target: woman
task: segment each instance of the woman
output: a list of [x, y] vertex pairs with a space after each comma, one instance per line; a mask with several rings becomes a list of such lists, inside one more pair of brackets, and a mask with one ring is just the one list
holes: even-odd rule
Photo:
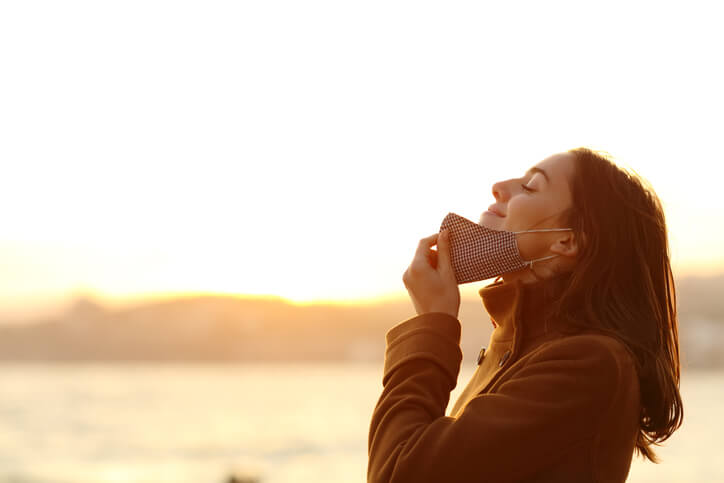
[[459, 310], [460, 295], [450, 260], [450, 245], [445, 231], [422, 239], [403, 279], [417, 314], [387, 331], [382, 393], [371, 417], [367, 482], [625, 482], [634, 451], [658, 464], [652, 445], [667, 439], [682, 424], [683, 410], [679, 389], [680, 372], [676, 303], [664, 215], [658, 196], [639, 177], [620, 168], [598, 152], [579, 147], [543, 160], [521, 177], [493, 184], [495, 203], [481, 217], [480, 224], [495, 230], [517, 231], [550, 228], [571, 228], [566, 230], [517, 234], [520, 255], [526, 260], [544, 258], [533, 265], [501, 274], [502, 278], [478, 290], [494, 328], [487, 348], [478, 356], [478, 368], [447, 417], [450, 391], [455, 387], [461, 362]]

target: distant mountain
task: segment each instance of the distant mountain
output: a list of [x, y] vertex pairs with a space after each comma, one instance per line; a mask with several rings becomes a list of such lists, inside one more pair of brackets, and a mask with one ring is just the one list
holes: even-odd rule
[[[386, 331], [398, 323], [416, 314], [408, 298], [369, 305], [296, 305], [280, 299], [222, 296], [197, 296], [145, 303], [118, 310], [107, 310], [93, 300], [85, 298], [77, 299], [68, 311], [53, 318], [24, 324], [0, 325], [0, 360], [49, 361], [226, 361], [381, 360], [384, 353]], [[489, 332], [484, 338], [487, 343], [491, 326], [480, 299], [461, 302], [461, 318], [470, 322], [473, 327], [463, 329], [464, 334], [476, 339], [470, 351], [477, 355], [482, 333]]]
[[[0, 325], [0, 361], [311, 361], [328, 360], [381, 361], [384, 356], [385, 334], [391, 327], [416, 314], [408, 298], [369, 305], [296, 305], [279, 298], [267, 298], [220, 296], [198, 296], [143, 303], [121, 309], [111, 310], [88, 298], [78, 298], [66, 312], [50, 319], [24, 324]], [[712, 278], [685, 278], [677, 282], [683, 367], [724, 366], [724, 279], [723, 275]], [[492, 326], [480, 297], [462, 299], [460, 314], [463, 330], [461, 345], [466, 365], [474, 365], [480, 347], [488, 344]]]

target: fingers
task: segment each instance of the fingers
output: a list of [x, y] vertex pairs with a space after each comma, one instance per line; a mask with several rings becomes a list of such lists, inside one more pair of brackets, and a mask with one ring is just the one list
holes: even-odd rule
[[421, 239], [417, 246], [417, 250], [410, 266], [412, 270], [416, 271], [425, 267], [433, 266], [430, 261], [430, 248], [436, 243], [439, 233], [434, 234]]
[[449, 230], [445, 229], [440, 234], [438, 241], [438, 265], [441, 270], [448, 270], [452, 268], [451, 263], [450, 251], [449, 236]]
[[429, 250], [428, 253], [427, 257], [430, 264], [433, 268], [437, 268], [438, 264], [438, 251], [434, 250]]
[[435, 233], [435, 234], [425, 237], [421, 239], [418, 245], [418, 248], [424, 246], [429, 248], [430, 247], [434, 245], [437, 240], [439, 233]]
[[419, 243], [414, 257], [414, 261], [421, 262], [428, 260], [428, 255], [430, 248], [436, 244], [438, 237], [439, 233], [437, 233], [421, 239]]

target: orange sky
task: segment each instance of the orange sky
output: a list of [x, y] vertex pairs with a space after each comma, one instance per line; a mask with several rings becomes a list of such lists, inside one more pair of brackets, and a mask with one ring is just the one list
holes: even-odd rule
[[[185, 4], [141, 6], [77, 8], [49, 3], [42, 17], [30, 5], [16, 4], [12, 22], [0, 19], [0, 60], [9, 74], [0, 79], [0, 110], [3, 220], [0, 232], [0, 312], [34, 310], [84, 291], [117, 301], [156, 292], [211, 292], [276, 294], [298, 301], [326, 299], [341, 300], [405, 293], [401, 278], [420, 238], [436, 232], [444, 215], [452, 211], [474, 220], [492, 203], [491, 184], [519, 174], [548, 155], [581, 145], [604, 149], [651, 181], [664, 203], [669, 224], [674, 268], [679, 275], [724, 272], [724, 206], [720, 194], [723, 159], [717, 143], [721, 133], [724, 77], [716, 62], [724, 37], [712, 14], [657, 4], [654, 9], [614, 2], [601, 9], [574, 3], [532, 4], [522, 11], [514, 5], [451, 7], [445, 10], [415, 3], [368, 2], [359, 6], [285, 3], [283, 16], [275, 4], [231, 4], [200, 10]], [[473, 293], [480, 285], [471, 283], [463, 291]], [[574, 14], [585, 16], [586, 22], [571, 21]]]

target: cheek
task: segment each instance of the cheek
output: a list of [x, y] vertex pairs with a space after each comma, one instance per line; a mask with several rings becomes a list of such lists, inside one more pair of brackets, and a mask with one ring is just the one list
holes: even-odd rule
[[508, 204], [508, 214], [517, 217], [522, 217], [529, 213], [533, 205], [530, 201], [530, 197], [524, 198], [522, 194], [511, 199]]
[[506, 229], [514, 231], [527, 229], [542, 219], [545, 206], [545, 202], [541, 198], [536, 199], [532, 196], [526, 195], [520, 195], [509, 201], [508, 206], [508, 210], [506, 219]]

